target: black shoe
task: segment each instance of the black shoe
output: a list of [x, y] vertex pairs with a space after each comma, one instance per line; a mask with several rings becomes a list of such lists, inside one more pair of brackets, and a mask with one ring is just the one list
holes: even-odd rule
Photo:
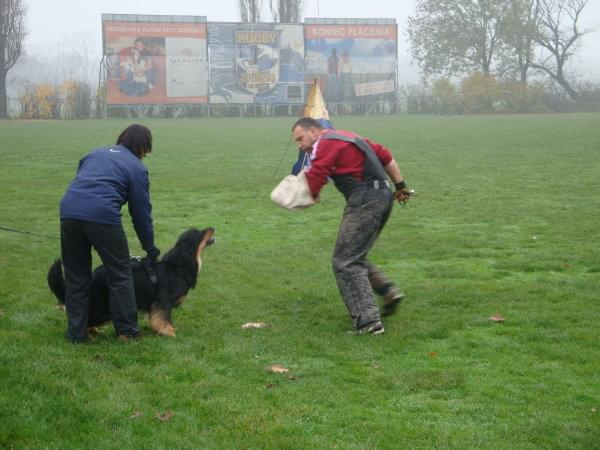
[[137, 333], [137, 334], [128, 335], [122, 334], [118, 335], [118, 340], [122, 342], [127, 342], [135, 340], [139, 340], [141, 337], [142, 336], [141, 333]]
[[65, 338], [69, 341], [74, 344], [79, 344], [88, 342], [88, 336], [80, 337], [82, 336], [77, 337], [73, 337], [68, 334], [68, 332], [65, 332], [64, 335]]
[[405, 298], [405, 294], [397, 289], [393, 289], [390, 293], [385, 296], [382, 311], [382, 315], [383, 317], [391, 315], [395, 312], [396, 308], [401, 301]]
[[376, 335], [383, 334], [385, 330], [383, 325], [381, 321], [376, 321], [359, 329], [357, 334], [369, 334]]

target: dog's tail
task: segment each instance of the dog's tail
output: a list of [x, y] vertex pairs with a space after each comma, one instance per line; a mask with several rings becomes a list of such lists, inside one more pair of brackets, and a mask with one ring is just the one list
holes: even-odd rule
[[61, 305], [65, 303], [66, 290], [66, 286], [65, 281], [62, 270], [62, 266], [60, 258], [55, 260], [53, 264], [50, 267], [48, 272], [47, 279], [48, 285], [50, 289], [54, 294], [58, 300]]

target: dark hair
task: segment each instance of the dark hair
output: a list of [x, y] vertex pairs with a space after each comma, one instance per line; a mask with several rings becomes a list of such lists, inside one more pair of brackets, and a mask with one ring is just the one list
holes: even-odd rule
[[292, 127], [292, 132], [296, 127], [300, 127], [306, 130], [312, 127], [314, 127], [318, 129], [324, 129], [324, 126], [317, 120], [310, 117], [303, 117], [296, 121]]
[[121, 145], [125, 147], [141, 159], [143, 153], [150, 153], [152, 150], [152, 135], [150, 130], [145, 126], [138, 124], [133, 124], [123, 130], [117, 139], [117, 145]]

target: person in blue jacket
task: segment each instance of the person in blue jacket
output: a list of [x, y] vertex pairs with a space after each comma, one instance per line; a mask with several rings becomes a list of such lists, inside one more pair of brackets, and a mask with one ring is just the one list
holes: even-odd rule
[[149, 190], [148, 172], [141, 160], [152, 151], [152, 133], [146, 126], [135, 124], [126, 128], [117, 138], [116, 145], [94, 149], [81, 159], [76, 175], [68, 187], [60, 203], [61, 239], [61, 254], [66, 283], [66, 295], [65, 302], [68, 321], [66, 336], [72, 343], [85, 342], [88, 338], [88, 319], [90, 303], [90, 289], [92, 277], [92, 247], [97, 251], [107, 272], [111, 317], [116, 333], [120, 340], [126, 340], [140, 335], [132, 274], [130, 267], [128, 242], [121, 222], [121, 207], [127, 203], [136, 233], [150, 260], [155, 261], [161, 252], [154, 244], [154, 237]]

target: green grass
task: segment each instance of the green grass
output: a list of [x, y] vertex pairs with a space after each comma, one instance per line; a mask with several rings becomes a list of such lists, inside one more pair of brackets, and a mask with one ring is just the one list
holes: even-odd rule
[[[150, 172], [157, 244], [165, 252], [185, 228], [215, 226], [218, 244], [206, 250], [198, 286], [173, 316], [179, 334], [173, 339], [155, 337], [141, 318], [145, 338], [136, 343], [118, 343], [110, 326], [89, 345], [72, 346], [63, 339], [66, 319], [45, 285], [47, 267], [59, 253], [59, 240], [0, 230], [0, 448], [353, 448], [600, 448], [600, 334], [598, 296], [600, 281], [600, 114], [454, 117], [335, 117], [336, 126], [358, 132], [392, 148], [416, 197], [404, 208], [396, 207], [370, 257], [409, 295], [395, 316], [387, 319], [385, 336], [347, 336], [350, 321], [331, 273], [330, 258], [344, 201], [331, 185], [324, 188], [321, 205], [294, 214], [277, 208], [269, 199], [270, 189], [286, 174], [296, 155], [291, 146], [275, 171], [289, 140], [292, 118], [167, 120], [148, 121], [155, 137], [154, 152], [145, 160]], [[110, 143], [129, 121], [0, 122], [0, 226], [58, 237], [58, 203], [82, 156], [93, 147]], [[142, 254], [125, 208], [124, 217], [132, 254]], [[265, 321], [272, 326], [262, 330], [241, 330], [241, 323]], [[267, 373], [266, 366], [278, 363], [291, 369], [287, 374]], [[159, 421], [154, 415], [172, 411], [171, 420]], [[504, 315], [503, 324], [488, 320], [492, 314]]]

